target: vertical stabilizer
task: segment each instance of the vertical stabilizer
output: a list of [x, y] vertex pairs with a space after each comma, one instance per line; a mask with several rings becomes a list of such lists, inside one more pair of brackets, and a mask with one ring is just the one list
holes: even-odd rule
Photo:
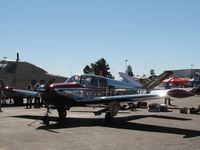
[[119, 72], [120, 76], [125, 80], [130, 83], [138, 87], [139, 87], [143, 88], [147, 90], [147, 92], [149, 92], [158, 85], [164, 80], [173, 74], [173, 72], [171, 71], [165, 71], [156, 78], [150, 81], [143, 86], [142, 85], [140, 82], [136, 81], [131, 77], [127, 74], [122, 72]]
[[138, 88], [142, 87], [142, 84], [139, 82], [133, 79], [132, 77], [125, 73], [121, 72], [119, 72], [119, 75], [125, 80], [129, 83], [133, 84], [135, 87], [140, 87]]

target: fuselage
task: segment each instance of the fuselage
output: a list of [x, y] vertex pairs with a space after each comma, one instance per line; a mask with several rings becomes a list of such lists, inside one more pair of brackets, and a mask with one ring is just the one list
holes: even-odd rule
[[[48, 91], [44, 92], [42, 95], [42, 97], [45, 101], [50, 102], [57, 106], [63, 104], [69, 107], [83, 105], [80, 100], [79, 102], [75, 101], [77, 97], [81, 98], [88, 99], [96, 97], [109, 96], [118, 95], [137, 94], [139, 93], [139, 89], [131, 84], [99, 76], [87, 74], [83, 74], [85, 75], [77, 75], [73, 76], [67, 80], [63, 83], [54, 83], [49, 86]], [[66, 93], [66, 95], [59, 95], [55, 93], [58, 92]], [[97, 102], [92, 102], [95, 103], [99, 103]]]

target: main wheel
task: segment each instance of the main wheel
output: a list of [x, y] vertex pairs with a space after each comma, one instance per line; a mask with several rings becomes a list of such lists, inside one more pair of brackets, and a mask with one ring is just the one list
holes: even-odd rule
[[67, 113], [68, 112], [64, 109], [58, 109], [59, 121], [62, 122], [66, 119]]
[[49, 125], [49, 116], [47, 115], [43, 117], [42, 120], [44, 124]]
[[106, 112], [105, 117], [105, 122], [107, 123], [111, 123], [113, 120], [113, 116], [110, 112]]

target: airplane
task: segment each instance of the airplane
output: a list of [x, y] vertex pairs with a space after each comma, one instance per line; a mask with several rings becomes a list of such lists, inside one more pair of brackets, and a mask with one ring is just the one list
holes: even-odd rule
[[[49, 125], [49, 109], [52, 105], [58, 112], [59, 120], [62, 121], [66, 118], [67, 112], [71, 107], [88, 106], [100, 106], [104, 108], [95, 113], [95, 115], [99, 115], [105, 112], [105, 122], [112, 122], [113, 119], [117, 114], [120, 109], [120, 104], [129, 102], [134, 101], [148, 100], [160, 98], [164, 95], [157, 93], [150, 93], [149, 91], [173, 73], [170, 71], [166, 71], [161, 74], [158, 78], [152, 81], [147, 85], [145, 85], [145, 88], [134, 84], [128, 83], [123, 82], [108, 78], [100, 76], [88, 74], [79, 75], [75, 75], [70, 78], [63, 83], [54, 83], [54, 78], [47, 83], [37, 88], [37, 91], [24, 90], [6, 87], [2, 89], [1, 88], [2, 92], [10, 91], [11, 92], [24, 94], [33, 98], [36, 97], [41, 97], [46, 104], [47, 111], [46, 115], [43, 119], [43, 123]], [[171, 90], [169, 94], [175, 97], [181, 93], [185, 97], [192, 96], [186, 92], [182, 91], [175, 91]]]
[[[119, 72], [119, 74], [123, 79], [127, 83], [132, 83], [136, 85], [142, 86], [150, 92], [156, 94], [154, 93], [159, 93], [159, 94], [164, 96], [164, 98], [168, 98], [172, 97], [177, 98], [183, 98], [191, 96], [194, 96], [196, 92], [196, 88], [170, 88], [160, 87], [156, 87], [159, 85], [155, 82], [151, 84], [147, 83], [148, 84], [143, 85], [139, 82], [135, 80], [130, 76], [127, 74], [123, 72]], [[159, 77], [156, 79], [154, 80], [159, 80]], [[173, 74], [172, 72], [171, 76]], [[160, 84], [162, 82], [161, 80]]]

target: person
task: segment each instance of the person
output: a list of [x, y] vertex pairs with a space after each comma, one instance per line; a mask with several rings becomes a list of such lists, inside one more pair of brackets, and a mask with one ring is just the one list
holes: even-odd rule
[[[40, 98], [39, 97], [35, 97], [34, 108], [40, 108]], [[36, 83], [34, 87], [34, 91], [37, 91], [37, 88], [41, 85], [38, 83]]]
[[166, 83], [165, 88], [166, 89], [171, 89], [171, 87], [169, 83]]
[[2, 110], [2, 99], [0, 97], [0, 112], [4, 112]]
[[166, 99], [165, 97], [165, 102], [166, 106], [168, 101], [168, 105], [173, 105], [171, 103], [171, 99], [172, 98], [168, 97]]
[[[0, 112], [4, 112], [2, 110], [2, 104], [3, 96], [2, 95], [4, 94], [0, 93], [0, 108]], [[3, 87], [5, 86], [3, 82], [1, 82], [0, 87], [0, 92], [2, 92], [1, 89], [1, 88], [5, 88]]]
[[[29, 109], [27, 108], [32, 108], [32, 98], [33, 97], [29, 96], [27, 98], [26, 108]], [[28, 84], [26, 88], [28, 90], [32, 90], [32, 85], [30, 84]]]

